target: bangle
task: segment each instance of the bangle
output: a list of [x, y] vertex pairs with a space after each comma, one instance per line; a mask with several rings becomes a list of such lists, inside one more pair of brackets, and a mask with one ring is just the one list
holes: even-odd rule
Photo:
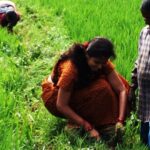
[[93, 128], [93, 126], [88, 127], [90, 128], [84, 128], [86, 132], [87, 131], [88, 132], [92, 130]]
[[85, 129], [85, 131], [89, 132], [90, 131], [94, 128], [93, 127], [91, 128]]
[[124, 120], [123, 119], [119, 119], [118, 117], [117, 122], [118, 122], [123, 124], [124, 122]]

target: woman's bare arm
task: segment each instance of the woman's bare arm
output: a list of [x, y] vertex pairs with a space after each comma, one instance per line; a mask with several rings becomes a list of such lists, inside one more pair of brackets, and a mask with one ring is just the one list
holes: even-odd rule
[[68, 104], [69, 104], [69, 100], [71, 96], [71, 92], [69, 91], [63, 90], [65, 89], [60, 88], [58, 92], [58, 97], [57, 102], [56, 104], [59, 111], [63, 113], [66, 117], [72, 120], [76, 123], [81, 126], [83, 126], [83, 128], [87, 131], [89, 131], [90, 137], [92, 137], [96, 139], [97, 140], [101, 139], [100, 138], [99, 133], [96, 129], [94, 129], [90, 123], [85, 120], [80, 116], [72, 110]]
[[67, 118], [72, 120], [79, 125], [84, 127], [87, 131], [91, 129], [93, 127], [89, 124], [91, 123], [89, 123], [83, 119], [83, 118], [73, 111], [69, 105], [69, 101], [71, 96], [71, 91], [67, 91], [61, 88], [60, 88], [58, 92], [58, 96], [56, 105], [58, 110], [66, 116]]
[[118, 94], [119, 98], [119, 115], [118, 119], [120, 120], [124, 120], [126, 110], [127, 100], [127, 95], [125, 87], [118, 75], [116, 71], [112, 71], [107, 77], [110, 84], [117, 94]]

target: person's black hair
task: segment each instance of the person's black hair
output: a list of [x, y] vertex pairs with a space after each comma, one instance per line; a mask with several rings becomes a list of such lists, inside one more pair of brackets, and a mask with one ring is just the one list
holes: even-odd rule
[[111, 41], [105, 38], [98, 37], [94, 39], [90, 42], [88, 47], [87, 48], [87, 54], [91, 57], [96, 57], [98, 58], [102, 56], [108, 58], [115, 58], [116, 56], [114, 51], [114, 47]]
[[58, 81], [59, 71], [58, 73], [58, 68], [61, 62], [65, 61], [69, 59], [74, 63], [77, 68], [78, 72], [78, 84], [79, 82], [81, 86], [82, 84], [82, 86], [87, 84], [88, 81], [87, 76], [89, 71], [90, 73], [90, 69], [87, 63], [87, 59], [85, 53], [87, 52], [85, 52], [86, 50], [83, 45], [79, 43], [76, 43], [74, 44], [70, 47], [68, 51], [67, 51], [62, 54], [54, 67], [53, 72], [52, 80], [54, 83], [54, 85], [56, 85]]
[[8, 11], [6, 14], [7, 19], [8, 23], [8, 26], [12, 26], [11, 27], [15, 26], [17, 22], [19, 19], [19, 18], [16, 12], [14, 11]]
[[150, 12], [150, 0], [143, 0], [141, 6], [140, 10], [142, 11], [140, 12]]

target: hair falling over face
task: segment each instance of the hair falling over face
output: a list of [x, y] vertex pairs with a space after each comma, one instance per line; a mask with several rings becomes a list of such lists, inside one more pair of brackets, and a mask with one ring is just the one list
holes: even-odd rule
[[[85, 44], [76, 43], [72, 45], [69, 49], [69, 50], [62, 54], [60, 58], [56, 64], [54, 68], [54, 71], [55, 77], [52, 78], [53, 82], [56, 84], [58, 80], [58, 67], [60, 63], [66, 60], [70, 59], [75, 65], [77, 69], [78, 73], [78, 78], [77, 85], [83, 87], [81, 86], [86, 86], [90, 81], [92, 79], [98, 75], [99, 71], [102, 67], [108, 60], [110, 57], [115, 58], [114, 46], [113, 46], [112, 42], [105, 38], [101, 38], [97, 37], [98, 38], [95, 38], [89, 42], [83, 43]], [[93, 76], [94, 73], [94, 77]]]

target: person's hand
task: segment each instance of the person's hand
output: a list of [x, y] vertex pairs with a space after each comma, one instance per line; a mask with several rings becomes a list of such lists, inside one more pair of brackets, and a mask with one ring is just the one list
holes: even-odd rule
[[119, 122], [117, 122], [115, 128], [116, 133], [118, 130], [124, 130], [123, 124]]
[[82, 127], [86, 130], [84, 131], [89, 131], [93, 129], [91, 128], [93, 128], [91, 124], [86, 121], [84, 121], [82, 126], [84, 126]]
[[132, 87], [129, 92], [129, 96], [128, 97], [130, 105], [132, 111], [135, 111], [136, 109], [136, 96], [135, 91]]
[[95, 129], [93, 127], [91, 124], [84, 120], [83, 125], [84, 130], [88, 132], [89, 133], [89, 137], [94, 139], [99, 140], [100, 138], [99, 132]]
[[97, 140], [97, 141], [100, 140], [100, 136], [98, 131], [97, 130], [93, 128], [93, 129], [89, 131], [90, 138], [93, 138]]
[[118, 143], [122, 143], [122, 138], [124, 134], [124, 127], [122, 123], [121, 122], [117, 122], [115, 127], [116, 137]]

